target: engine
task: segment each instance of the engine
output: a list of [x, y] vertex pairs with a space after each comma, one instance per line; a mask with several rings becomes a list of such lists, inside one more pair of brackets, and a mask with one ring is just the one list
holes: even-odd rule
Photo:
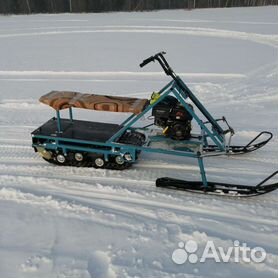
[[[152, 112], [152, 116], [154, 116], [154, 125], [164, 128], [164, 134], [172, 139], [177, 140], [184, 140], [190, 138], [191, 128], [191, 123], [192, 117], [188, 111], [183, 107], [175, 97], [171, 96], [167, 96], [153, 108]], [[191, 105], [189, 106], [193, 109]]]

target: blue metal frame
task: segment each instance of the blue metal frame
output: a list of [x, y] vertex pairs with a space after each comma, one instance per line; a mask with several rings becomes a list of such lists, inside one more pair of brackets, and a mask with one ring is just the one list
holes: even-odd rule
[[72, 107], [69, 107], [69, 113], [70, 121], [73, 122], [73, 114]]
[[57, 129], [60, 134], [62, 130], [61, 129], [61, 124], [60, 111], [58, 110], [56, 111], [57, 121]]
[[[207, 180], [203, 161], [202, 146], [208, 146], [208, 137], [212, 140], [218, 148], [218, 153], [226, 151], [224, 131], [178, 76], [177, 79], [170, 82], [163, 88], [159, 92], [160, 96], [156, 101], [149, 105], [139, 114], [133, 114], [120, 124], [121, 129], [105, 142], [86, 141], [82, 140], [62, 138], [57, 135], [57, 137], [37, 135], [33, 135], [35, 138], [44, 139], [46, 140], [43, 145], [46, 149], [55, 150], [62, 150], [65, 155], [70, 150], [72, 150], [103, 154], [105, 159], [108, 160], [109, 155], [123, 155], [129, 153], [132, 158], [131, 162], [135, 162], [136, 152], [141, 151], [155, 153], [167, 154], [186, 157], [197, 158], [204, 187], [207, 186]], [[169, 94], [173, 94], [190, 114], [197, 123], [200, 128], [201, 132], [198, 139], [192, 140], [176, 141], [172, 140], [177, 146], [177, 148], [170, 149], [157, 148], [149, 145], [155, 144], [158, 141], [165, 141], [166, 143], [171, 139], [161, 136], [150, 136], [149, 140], [145, 146], [126, 145], [116, 142], [127, 130], [149, 130], [142, 128], [137, 128], [133, 127], [136, 122], [146, 114]], [[203, 122], [192, 108], [186, 102], [187, 98], [191, 99], [200, 111], [211, 124], [211, 129]], [[57, 129], [60, 134], [62, 131], [61, 120], [60, 115], [60, 111], [57, 111]], [[71, 121], [73, 121], [73, 117], [72, 108], [69, 108], [69, 116]], [[197, 151], [189, 145], [197, 146]], [[185, 145], [178, 150], [180, 144], [185, 144]], [[33, 144], [33, 147], [39, 147], [39, 144]]]
[[[218, 147], [220, 151], [225, 151], [225, 137], [223, 136], [224, 133], [222, 129], [214, 119], [214, 123], [222, 130], [223, 134], [220, 134], [214, 129], [209, 130], [209, 129], [204, 123], [185, 101], [188, 96], [184, 95], [179, 89], [179, 87], [175, 81], [171, 81], [159, 92], [160, 96], [158, 100], [152, 104], [148, 105], [146, 109], [137, 115], [133, 114], [126, 120], [121, 124], [122, 128], [110, 138], [107, 142], [113, 142], [126, 132], [130, 128], [143, 116], [147, 113], [156, 105], [160, 102], [167, 96], [172, 93], [179, 101], [184, 107], [191, 115], [197, 123], [204, 134], [200, 134], [201, 137], [204, 137], [203, 142], [207, 143], [207, 137], [211, 138], [211, 139]], [[206, 111], [204, 107], [199, 101], [199, 106], [210, 115], [207, 110]]]

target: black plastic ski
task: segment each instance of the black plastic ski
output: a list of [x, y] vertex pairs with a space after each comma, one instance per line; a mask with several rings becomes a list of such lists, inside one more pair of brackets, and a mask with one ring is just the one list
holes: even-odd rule
[[[244, 146], [230, 146], [228, 150], [227, 149], [227, 154], [231, 155], [238, 154], [242, 154], [251, 152], [256, 150], [264, 146], [265, 145], [272, 139], [273, 135], [272, 133], [267, 131], [264, 131], [260, 133], [253, 139], [247, 144]], [[203, 148], [204, 151], [207, 152], [213, 152], [217, 151], [218, 147], [214, 145], [208, 145], [208, 146]], [[258, 139], [262, 137], [260, 136], [266, 135], [268, 136], [267, 139], [259, 141]]]
[[212, 194], [216, 195], [236, 197], [249, 197], [256, 196], [268, 193], [278, 189], [278, 182], [270, 184], [266, 184], [267, 180], [268, 181], [278, 174], [278, 171], [276, 171], [261, 182], [255, 186], [245, 185], [233, 184], [214, 182], [208, 182], [208, 185], [205, 187], [202, 182], [198, 181], [191, 181], [181, 180], [165, 177], [156, 179], [156, 186], [165, 188], [174, 189], [193, 192], [200, 193]]

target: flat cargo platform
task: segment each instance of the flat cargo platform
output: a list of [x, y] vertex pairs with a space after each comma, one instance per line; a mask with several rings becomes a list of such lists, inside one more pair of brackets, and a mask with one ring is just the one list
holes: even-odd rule
[[120, 125], [107, 123], [95, 122], [76, 120], [71, 121], [68, 119], [61, 119], [61, 128], [62, 132], [60, 133], [57, 132], [57, 118], [52, 118], [47, 122], [37, 129], [31, 134], [35, 135], [39, 135], [62, 138], [83, 140], [88, 141], [105, 142], [115, 134], [121, 127]]

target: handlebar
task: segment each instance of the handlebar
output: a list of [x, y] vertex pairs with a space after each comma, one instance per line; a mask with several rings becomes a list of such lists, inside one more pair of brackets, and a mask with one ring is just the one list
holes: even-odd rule
[[140, 67], [144, 67], [145, 66], [151, 62], [153, 62], [158, 61], [161, 66], [166, 74], [172, 76], [174, 79], [176, 76], [175, 74], [164, 57], [164, 53], [165, 54], [167, 53], [163, 51], [158, 53], [153, 56], [151, 56], [143, 61], [140, 65]]
[[153, 62], [155, 61], [153, 56], [152, 56], [148, 58], [143, 61], [140, 65], [141, 68], [148, 64], [148, 63]]

